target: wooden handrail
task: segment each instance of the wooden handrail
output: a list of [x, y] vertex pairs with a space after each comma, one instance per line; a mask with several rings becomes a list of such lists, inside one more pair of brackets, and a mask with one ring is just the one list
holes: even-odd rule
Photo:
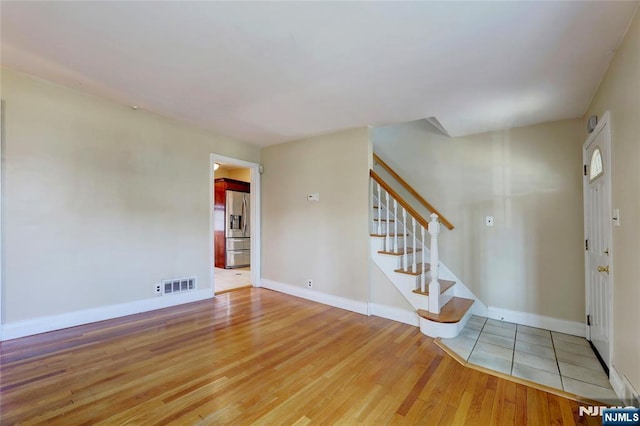
[[427, 201], [416, 191], [403, 179], [388, 165], [377, 155], [373, 152], [373, 160], [377, 163], [391, 175], [395, 179], [415, 198], [429, 211], [438, 215], [440, 222], [450, 230], [454, 229], [454, 225], [449, 221], [434, 207]]
[[372, 170], [370, 170], [370, 177], [389, 193], [389, 195], [397, 201], [412, 217], [416, 219], [419, 224], [428, 229], [428, 221], [423, 218], [416, 210], [411, 207], [409, 203], [400, 196], [397, 192], [392, 189], [390, 185], [386, 182], [377, 174]]

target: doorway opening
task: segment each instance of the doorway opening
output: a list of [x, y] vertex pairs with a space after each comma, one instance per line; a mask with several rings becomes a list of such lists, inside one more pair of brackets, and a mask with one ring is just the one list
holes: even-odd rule
[[245, 287], [259, 286], [259, 176], [258, 169], [259, 165], [212, 154], [211, 207], [211, 229], [212, 251], [210, 259], [212, 268], [212, 288], [214, 295]]

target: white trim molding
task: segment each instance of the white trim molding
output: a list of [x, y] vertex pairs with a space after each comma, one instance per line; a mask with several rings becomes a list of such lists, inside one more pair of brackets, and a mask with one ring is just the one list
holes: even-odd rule
[[[251, 264], [250, 271], [251, 281], [254, 287], [259, 287], [261, 282], [261, 174], [262, 164], [251, 162], [213, 153], [210, 153], [210, 189], [209, 193], [210, 199], [210, 259], [214, 259], [214, 241], [213, 220], [214, 210], [213, 187], [215, 179], [214, 162], [230, 164], [251, 169], [250, 185], [251, 185], [250, 195], [251, 247]], [[210, 276], [211, 291], [213, 295], [215, 291], [215, 266], [212, 261]]]
[[488, 307], [488, 318], [539, 328], [560, 332], [581, 337], [585, 337], [585, 324], [581, 322], [567, 320], [549, 317], [541, 315], [494, 307]]
[[47, 332], [130, 315], [160, 309], [211, 298], [211, 292], [210, 288], [193, 291], [178, 294], [158, 297], [108, 306], [100, 307], [21, 321], [2, 325], [2, 340], [8, 340]]
[[410, 310], [384, 305], [373, 303], [369, 303], [369, 311], [370, 315], [376, 316], [414, 326], [419, 326], [419, 317], [417, 312]]
[[620, 375], [613, 364], [609, 371], [610, 375], [609, 376], [610, 382], [614, 391], [618, 397], [625, 405], [638, 407], [640, 404], [640, 392], [636, 391], [627, 378]]
[[261, 287], [298, 297], [313, 301], [319, 303], [339, 308], [365, 315], [368, 315], [368, 303], [356, 300], [304, 288], [267, 279], [261, 279]]
[[5, 101], [0, 98], [0, 341], [3, 341], [2, 319], [3, 305], [2, 296], [3, 292], [3, 270], [2, 257], [3, 259], [2, 233], [3, 229], [2, 224], [2, 208], [3, 200], [2, 189], [3, 185], [2, 180], [2, 165], [4, 161], [2, 154], [4, 152], [5, 138], [4, 115], [5, 105]]

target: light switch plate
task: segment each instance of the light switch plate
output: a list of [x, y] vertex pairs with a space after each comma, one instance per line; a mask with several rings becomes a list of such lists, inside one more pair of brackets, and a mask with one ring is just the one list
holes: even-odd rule
[[319, 193], [311, 193], [307, 195], [307, 200], [309, 201], [313, 201], [318, 202], [320, 199]]
[[486, 216], [486, 226], [492, 227], [493, 225], [494, 227], [494, 217], [492, 216]]

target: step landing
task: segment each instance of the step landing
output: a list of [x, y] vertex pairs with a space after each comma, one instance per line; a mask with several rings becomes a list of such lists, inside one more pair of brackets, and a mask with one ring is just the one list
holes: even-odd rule
[[471, 307], [475, 300], [457, 297], [453, 297], [448, 303], [443, 306], [438, 314], [426, 311], [422, 309], [418, 309], [418, 314], [420, 317], [433, 322], [444, 323], [455, 323], [460, 322]]

